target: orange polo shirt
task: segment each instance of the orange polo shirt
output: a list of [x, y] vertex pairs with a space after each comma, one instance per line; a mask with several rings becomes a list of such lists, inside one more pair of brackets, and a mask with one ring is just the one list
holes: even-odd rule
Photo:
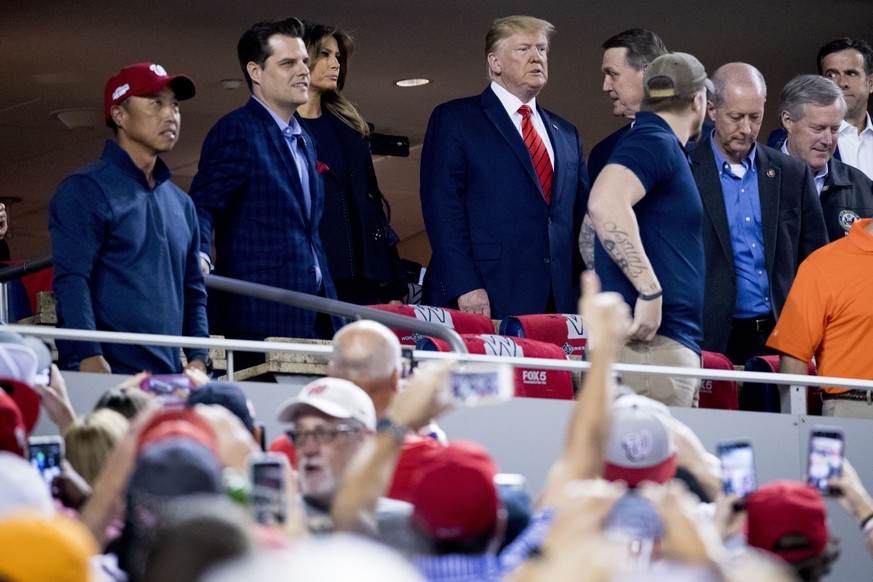
[[[815, 355], [819, 375], [860, 379], [873, 379], [873, 280], [873, 236], [866, 229], [872, 219], [861, 219], [854, 222], [847, 237], [827, 245], [814, 252], [801, 264], [779, 319], [766, 345], [806, 363]], [[828, 392], [839, 393], [847, 390], [831, 387]]]

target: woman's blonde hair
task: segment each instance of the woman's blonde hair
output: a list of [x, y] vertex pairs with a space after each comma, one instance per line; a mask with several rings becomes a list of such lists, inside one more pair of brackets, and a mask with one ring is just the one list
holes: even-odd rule
[[92, 486], [102, 470], [107, 459], [114, 449], [116, 444], [126, 433], [129, 427], [129, 422], [124, 416], [117, 412], [104, 408], [90, 413], [77, 419], [70, 426], [64, 434], [67, 459], [78, 474], [87, 482]]

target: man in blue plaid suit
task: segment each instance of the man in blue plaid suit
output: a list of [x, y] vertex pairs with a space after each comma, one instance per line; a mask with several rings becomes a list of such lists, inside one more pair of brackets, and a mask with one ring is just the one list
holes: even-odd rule
[[[256, 23], [243, 35], [238, 44], [239, 61], [253, 97], [243, 107], [226, 115], [210, 130], [202, 149], [199, 170], [190, 189], [200, 223], [200, 243], [203, 271], [229, 277], [331, 298], [336, 296], [318, 230], [324, 202], [322, 181], [317, 172], [314, 143], [293, 116], [297, 107], [307, 101], [309, 82], [308, 56], [302, 40], [303, 26], [296, 18]], [[330, 338], [339, 321], [309, 311], [255, 298], [211, 292], [209, 298], [210, 331], [237, 338], [256, 339], [272, 336], [303, 338]]]

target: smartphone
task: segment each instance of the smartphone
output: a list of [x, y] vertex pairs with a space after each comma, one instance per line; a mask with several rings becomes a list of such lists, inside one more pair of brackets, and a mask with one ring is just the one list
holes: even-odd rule
[[262, 422], [255, 424], [258, 430], [258, 443], [262, 452], [267, 452], [267, 434], [266, 425]]
[[842, 464], [844, 453], [844, 433], [839, 427], [817, 426], [811, 429], [809, 443], [809, 453], [807, 469], [807, 482], [825, 496], [835, 492], [826, 484], [830, 478], [840, 476], [842, 472]]
[[652, 502], [633, 490], [629, 490], [613, 506], [608, 513], [604, 521], [604, 534], [608, 539], [625, 545], [630, 569], [637, 572], [646, 571], [654, 558], [659, 544], [664, 535], [665, 527], [663, 522]]
[[512, 369], [508, 364], [490, 367], [480, 367], [449, 371], [449, 392], [454, 403], [463, 406], [476, 406], [489, 403], [504, 402], [510, 400], [514, 394], [514, 386]]
[[524, 475], [511, 473], [499, 473], [494, 476], [494, 482], [498, 489], [503, 493], [524, 493], [526, 490], [526, 479]]
[[253, 516], [257, 523], [270, 525], [281, 524], [285, 522], [287, 515], [287, 498], [285, 486], [286, 457], [281, 454], [267, 453], [250, 461], [250, 470], [252, 509]]
[[30, 437], [28, 442], [29, 458], [31, 463], [41, 474], [49, 486], [55, 478], [61, 474], [61, 464], [64, 457], [64, 441], [62, 437], [58, 436], [43, 436], [41, 437]]
[[742, 498], [757, 489], [757, 483], [752, 444], [748, 441], [739, 440], [737, 441], [724, 441], [717, 444], [717, 455], [721, 461], [723, 488], [725, 495], [735, 494]]
[[405, 379], [409, 377], [417, 366], [417, 363], [414, 358], [414, 347], [401, 346], [401, 362], [402, 366], [401, 371], [401, 378]]
[[51, 383], [51, 367], [49, 366], [42, 370], [38, 370], [35, 376], [34, 384], [42, 386], [49, 386]]
[[188, 397], [195, 386], [191, 378], [183, 374], [176, 375], [158, 375], [150, 376], [142, 380], [139, 387], [145, 392], [152, 394], [164, 405], [175, 406], [182, 405], [186, 402]]

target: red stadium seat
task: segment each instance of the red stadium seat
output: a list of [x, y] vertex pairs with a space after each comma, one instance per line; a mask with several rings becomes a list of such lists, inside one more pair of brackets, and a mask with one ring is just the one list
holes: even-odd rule
[[526, 338], [550, 343], [559, 347], [569, 356], [579, 356], [584, 357], [587, 343], [587, 331], [580, 316], [572, 314], [544, 314], [507, 317], [502, 321], [499, 332], [502, 335]]
[[[460, 334], [494, 334], [494, 322], [485, 315], [468, 313], [457, 310], [419, 305], [400, 305], [380, 304], [367, 306], [372, 308], [410, 317], [423, 321], [442, 324], [453, 329]], [[418, 333], [403, 329], [392, 329], [402, 345], [413, 346], [424, 336]]]
[[[739, 402], [737, 382], [726, 380], [702, 380], [700, 388], [699, 408], [738, 410]], [[703, 369], [726, 370], [733, 371], [733, 364], [725, 355], [713, 352], [702, 351], [702, 365]]]
[[[500, 356], [546, 358], [551, 359], [566, 360], [566, 356], [561, 348], [549, 343], [523, 338], [490, 334], [473, 335], [465, 334], [461, 336], [471, 354], [484, 354]], [[554, 399], [573, 399], [574, 395], [571, 372], [567, 371], [516, 367], [514, 371], [515, 379], [515, 396]], [[426, 337], [417, 343], [417, 349], [446, 352], [451, 351], [447, 343], [437, 338]]]

